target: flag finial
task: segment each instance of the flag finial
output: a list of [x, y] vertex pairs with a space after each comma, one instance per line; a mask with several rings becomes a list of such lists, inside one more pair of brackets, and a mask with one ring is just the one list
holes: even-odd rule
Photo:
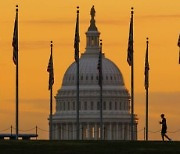
[[53, 41], [50, 41], [51, 45], [52, 48], [53, 45]]
[[16, 5], [16, 12], [18, 12], [18, 5]]
[[177, 44], [180, 49], [180, 35], [179, 33], [178, 43]]
[[148, 45], [149, 41], [149, 38], [148, 37], [145, 39], [148, 41], [146, 41]]
[[77, 14], [79, 14], [79, 6], [77, 6]]
[[134, 12], [134, 7], [131, 7], [131, 13], [133, 16]]

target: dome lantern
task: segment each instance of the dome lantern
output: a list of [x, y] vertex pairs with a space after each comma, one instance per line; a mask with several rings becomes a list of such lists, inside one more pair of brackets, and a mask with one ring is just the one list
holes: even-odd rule
[[90, 25], [87, 32], [86, 33], [86, 47], [87, 51], [86, 51], [87, 53], [90, 52], [92, 53], [94, 51], [90, 51], [94, 49], [99, 49], [99, 40], [100, 32], [98, 32], [98, 30], [96, 26], [95, 16], [96, 12], [94, 8], [94, 5], [91, 9], [90, 14], [91, 16]]

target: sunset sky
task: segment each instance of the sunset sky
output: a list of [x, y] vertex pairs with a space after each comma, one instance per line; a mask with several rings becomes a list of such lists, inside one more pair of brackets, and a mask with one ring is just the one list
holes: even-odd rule
[[[126, 60], [131, 6], [134, 6], [134, 38], [135, 84], [135, 111], [139, 119], [138, 130], [143, 130], [145, 121], [145, 100], [144, 77], [144, 59], [146, 47], [146, 37], [149, 37], [149, 52], [150, 74], [149, 105], [149, 131], [159, 131], [161, 127], [158, 122], [160, 121], [160, 114], [164, 113], [167, 119], [168, 127], [168, 131], [179, 131], [175, 133], [168, 133], [173, 140], [180, 140], [180, 67], [178, 63], [178, 48], [177, 43], [180, 30], [180, 0], [106, 0], [0, 0], [0, 68], [1, 72], [0, 83], [0, 131], [11, 126], [15, 127], [15, 66], [12, 60], [12, 39], [14, 26], [15, 12], [15, 5], [19, 4], [19, 99], [19, 103], [20, 119], [19, 124], [20, 130], [27, 130], [37, 126], [44, 130], [48, 130], [49, 99], [47, 66], [50, 52], [50, 41], [54, 41], [54, 70], [55, 74], [54, 95], [56, 95], [57, 91], [61, 87], [63, 75], [68, 67], [74, 60], [74, 51], [73, 47], [75, 22], [76, 16], [76, 6], [80, 5], [80, 52], [84, 53], [86, 40], [85, 33], [89, 27], [90, 15], [90, 10], [93, 4], [96, 10], [96, 24], [103, 40], [103, 51], [106, 57], [112, 60], [118, 66], [122, 73], [124, 78], [126, 87], [130, 92], [130, 68]], [[153, 133], [149, 132], [149, 139], [154, 140], [161, 140], [160, 133]], [[48, 139], [48, 133], [45, 131], [39, 131], [39, 139]], [[138, 132], [138, 139], [143, 139], [143, 131]], [[28, 132], [35, 133], [35, 130]]]

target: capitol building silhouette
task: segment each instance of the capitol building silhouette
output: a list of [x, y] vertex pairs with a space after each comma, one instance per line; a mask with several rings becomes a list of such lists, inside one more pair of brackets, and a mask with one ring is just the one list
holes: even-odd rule
[[[86, 45], [85, 52], [81, 56], [79, 60], [79, 127], [79, 139], [84, 140], [100, 140], [100, 98], [99, 100], [100, 92], [100, 88], [98, 82], [99, 73], [97, 68], [99, 55], [100, 45], [99, 47], [100, 33], [96, 25], [95, 18], [95, 9], [93, 13], [91, 8], [91, 16], [90, 25], [86, 33]], [[102, 85], [103, 89], [102, 93], [102, 97], [103, 105], [102, 103], [103, 115], [103, 140], [131, 140], [131, 131], [130, 94], [125, 86], [122, 73], [119, 69], [111, 60], [107, 59], [103, 52], [102, 59]], [[55, 97], [56, 101], [56, 110], [52, 118], [52, 140], [76, 140], [77, 135], [76, 118], [76, 75], [77, 71], [76, 62], [73, 62], [68, 68], [65, 73], [63, 79], [62, 86], [58, 91]], [[134, 140], [137, 140], [137, 126], [138, 120], [136, 115], [134, 115]]]

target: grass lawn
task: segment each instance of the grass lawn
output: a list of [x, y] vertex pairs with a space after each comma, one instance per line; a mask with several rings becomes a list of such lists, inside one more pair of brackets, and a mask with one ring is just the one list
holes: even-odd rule
[[42, 140], [34, 141], [8, 141], [0, 140], [0, 154], [10, 154], [8, 153], [17, 154], [180, 154], [180, 142], [165, 142], [151, 141], [147, 142], [141, 141], [132, 141], [134, 142], [128, 141], [79, 141], [40, 141]]

